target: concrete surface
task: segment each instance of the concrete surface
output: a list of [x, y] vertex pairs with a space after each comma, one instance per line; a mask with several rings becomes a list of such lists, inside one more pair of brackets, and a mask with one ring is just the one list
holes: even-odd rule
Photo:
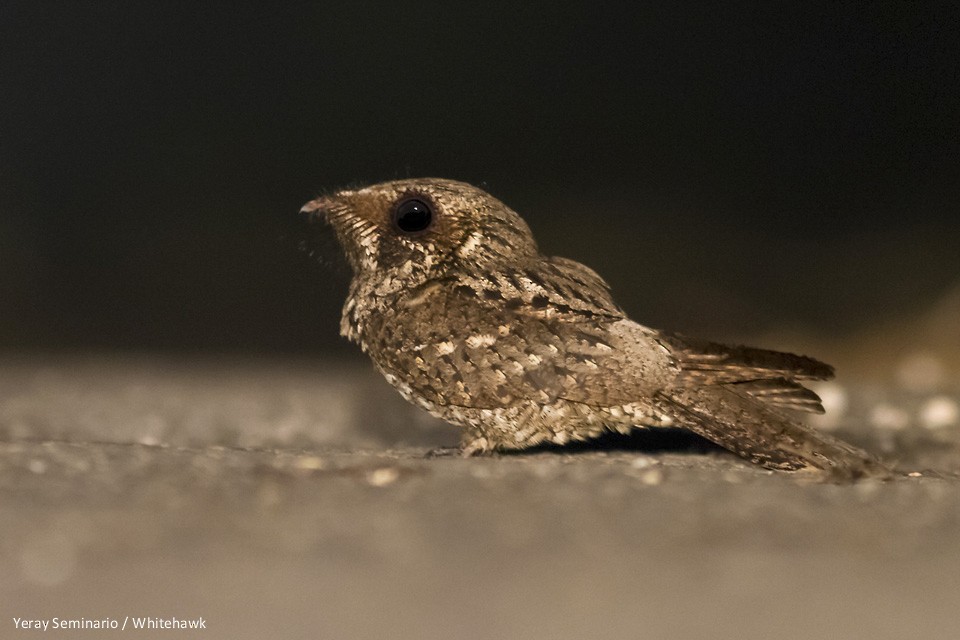
[[36, 637], [54, 633], [14, 628], [14, 619], [61, 619], [204, 618], [206, 630], [61, 631], [58, 637], [355, 638], [953, 638], [960, 636], [960, 392], [950, 381], [922, 390], [834, 384], [821, 389], [832, 411], [820, 424], [922, 475], [885, 482], [832, 485], [762, 471], [691, 438], [669, 433], [606, 440], [597, 446], [479, 459], [424, 457], [429, 448], [456, 443], [456, 432], [404, 405], [362, 362], [205, 358], [7, 355], [0, 364], [0, 638]]

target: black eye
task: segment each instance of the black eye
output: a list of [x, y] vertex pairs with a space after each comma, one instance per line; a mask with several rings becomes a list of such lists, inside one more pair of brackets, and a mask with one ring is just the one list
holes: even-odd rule
[[430, 227], [433, 220], [433, 212], [431, 206], [422, 200], [415, 198], [410, 198], [400, 201], [394, 212], [394, 222], [397, 228], [403, 232], [408, 233], [417, 233], [425, 230]]

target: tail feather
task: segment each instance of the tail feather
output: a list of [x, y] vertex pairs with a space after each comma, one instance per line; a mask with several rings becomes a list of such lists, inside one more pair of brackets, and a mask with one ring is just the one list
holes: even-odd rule
[[816, 393], [796, 382], [781, 378], [760, 380], [734, 383], [735, 388], [748, 393], [753, 397], [777, 408], [800, 412], [823, 414], [824, 410], [821, 399]]
[[787, 418], [763, 402], [729, 384], [706, 387], [667, 390], [658, 394], [662, 408], [682, 426], [755, 463], [771, 469], [794, 471], [809, 469], [824, 471], [838, 478], [851, 479], [869, 476], [890, 476], [890, 469], [864, 451], [805, 425]]

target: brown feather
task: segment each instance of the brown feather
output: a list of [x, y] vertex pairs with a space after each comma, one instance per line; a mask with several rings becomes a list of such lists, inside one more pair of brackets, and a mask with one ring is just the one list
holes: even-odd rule
[[821, 380], [833, 378], [834, 373], [833, 367], [815, 359], [790, 353], [740, 346], [732, 346], [695, 339], [671, 333], [661, 333], [659, 341], [671, 351], [683, 370], [707, 383], [719, 384], [762, 379], [783, 378], [787, 380]]

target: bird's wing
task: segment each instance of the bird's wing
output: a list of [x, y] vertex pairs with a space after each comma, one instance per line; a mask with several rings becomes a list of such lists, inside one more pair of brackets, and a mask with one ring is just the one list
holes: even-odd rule
[[[824, 409], [818, 395], [798, 381], [830, 379], [833, 375], [833, 367], [809, 357], [742, 346], [730, 346], [668, 333], [643, 330], [638, 338], [635, 331], [628, 331], [630, 348], [642, 351], [636, 357], [649, 357], [653, 346], [648, 339], [653, 336], [669, 354], [678, 371], [678, 386], [695, 385], [737, 384], [740, 390], [773, 407], [800, 412], [823, 413]], [[592, 326], [601, 325], [605, 334], [607, 325], [627, 317], [613, 300], [607, 283], [594, 270], [567, 258], [552, 257], [518, 268], [508, 269], [473, 280], [474, 292], [481, 300], [512, 312], [520, 322], [543, 321], [554, 327], [551, 334], [590, 333]], [[628, 366], [623, 372], [628, 375], [635, 368]], [[632, 385], [620, 384], [629, 393]], [[606, 391], [603, 396], [613, 395], [613, 391]]]
[[776, 351], [715, 343], [661, 331], [659, 341], [667, 347], [685, 370], [704, 379], [708, 383], [738, 382], [757, 378], [783, 378], [793, 380], [820, 380], [832, 378], [835, 372], [831, 366], [812, 358]]
[[[410, 321], [391, 326], [390, 331], [411, 331], [408, 341], [417, 351], [415, 360], [433, 376], [458, 375], [466, 371], [465, 390], [451, 403], [479, 408], [502, 406], [526, 396], [550, 403], [557, 398], [607, 407], [636, 403], [667, 386], [680, 388], [731, 384], [760, 401], [782, 409], [823, 412], [819, 397], [796, 381], [831, 376], [831, 367], [810, 358], [746, 347], [731, 347], [652, 330], [630, 321], [612, 299], [608, 286], [594, 271], [572, 260], [551, 258], [487, 273], [468, 272], [449, 282], [425, 284], [423, 292], [413, 291], [400, 304]], [[435, 323], [438, 316], [463, 329], [453, 332]], [[454, 349], [455, 353], [435, 353], [437, 343], [442, 351]], [[460, 332], [466, 340], [449, 340]]]
[[[648, 372], [669, 370], [667, 351], [650, 337], [653, 333], [626, 319], [598, 275], [574, 261], [549, 259], [518, 267], [460, 274], [448, 281], [427, 283], [417, 290], [406, 292], [394, 305], [405, 321], [396, 323], [387, 317], [373, 319], [383, 327], [371, 327], [371, 333], [390, 334], [390, 341], [409, 346], [384, 356], [392, 375], [406, 379], [411, 388], [424, 390], [431, 402], [480, 409], [496, 409], [529, 399], [548, 406], [559, 399], [575, 402], [594, 402], [601, 406], [638, 402], [658, 387], [645, 379]], [[628, 331], [613, 331], [613, 327], [631, 327]]]

